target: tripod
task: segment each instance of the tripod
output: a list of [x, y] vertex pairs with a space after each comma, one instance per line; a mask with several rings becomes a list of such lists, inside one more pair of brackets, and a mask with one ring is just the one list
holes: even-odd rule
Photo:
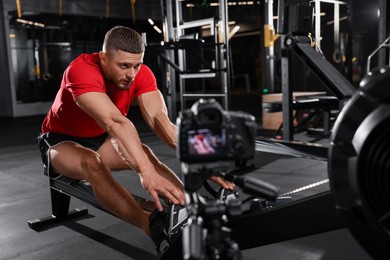
[[[240, 217], [242, 213], [240, 200], [234, 196], [224, 199], [213, 199], [209, 200], [201, 196], [198, 191], [208, 177], [221, 175], [220, 167], [225, 168], [226, 164], [217, 163], [197, 165], [182, 164], [185, 179], [184, 183], [187, 198], [187, 202], [186, 206], [189, 218], [187, 225], [183, 227], [183, 235], [182, 239], [183, 247], [183, 259], [188, 260], [213, 259], [240, 260], [242, 256], [238, 245], [231, 237], [231, 230], [228, 226], [229, 221]], [[225, 178], [233, 181], [246, 192], [256, 195], [266, 199], [275, 200], [277, 197], [277, 191], [275, 187], [269, 184], [253, 178], [244, 177], [235, 175], [245, 171], [245, 166], [241, 164], [240, 169], [223, 175]]]

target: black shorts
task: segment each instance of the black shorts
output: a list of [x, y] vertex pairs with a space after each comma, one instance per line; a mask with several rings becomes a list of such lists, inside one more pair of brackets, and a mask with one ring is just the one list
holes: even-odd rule
[[50, 165], [50, 161], [49, 152], [51, 147], [59, 143], [66, 141], [71, 141], [79, 144], [83, 146], [91, 149], [97, 151], [108, 137], [107, 132], [99, 136], [90, 138], [83, 138], [71, 136], [63, 134], [51, 133], [46, 133], [38, 135], [38, 143], [41, 155], [41, 158], [44, 165], [44, 174], [52, 178], [58, 177], [60, 175], [57, 173], [51, 172]]

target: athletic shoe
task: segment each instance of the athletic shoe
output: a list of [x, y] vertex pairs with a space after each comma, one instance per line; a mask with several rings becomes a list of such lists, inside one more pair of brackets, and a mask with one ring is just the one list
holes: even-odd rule
[[168, 248], [175, 240], [181, 232], [183, 225], [187, 224], [188, 218], [187, 211], [184, 207], [176, 205], [172, 205], [165, 211], [161, 211], [155, 210], [150, 214], [149, 221], [150, 235], [156, 247], [156, 251], [161, 254], [167, 250]]

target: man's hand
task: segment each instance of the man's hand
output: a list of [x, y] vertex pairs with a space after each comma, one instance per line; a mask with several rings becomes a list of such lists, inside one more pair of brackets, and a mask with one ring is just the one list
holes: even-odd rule
[[213, 176], [209, 177], [209, 180], [213, 181], [217, 183], [223, 187], [225, 189], [234, 190], [235, 186], [235, 184], [231, 182], [226, 180], [222, 177], [216, 176]]
[[161, 196], [165, 201], [169, 201], [174, 204], [178, 204], [183, 205], [185, 204], [185, 198], [184, 191], [176, 187], [168, 180], [160, 175], [156, 173], [151, 173], [140, 176], [141, 183], [145, 190], [151, 195], [158, 210], [162, 212], [163, 208], [160, 201]]

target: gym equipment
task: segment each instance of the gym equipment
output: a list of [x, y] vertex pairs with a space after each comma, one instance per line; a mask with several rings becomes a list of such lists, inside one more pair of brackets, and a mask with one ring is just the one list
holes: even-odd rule
[[[308, 134], [314, 135], [329, 136], [331, 131], [332, 119], [332, 110], [339, 110], [339, 101], [336, 97], [332, 96], [316, 96], [305, 99], [299, 100], [292, 100], [292, 108], [295, 112], [294, 119], [297, 123], [294, 127], [293, 131], [294, 133], [299, 132], [306, 129]], [[275, 102], [263, 103], [263, 108], [267, 113], [276, 112], [282, 112], [282, 101], [279, 102]], [[316, 117], [319, 115], [321, 115], [322, 119], [322, 129], [307, 128], [307, 124]], [[283, 123], [281, 123], [275, 135], [276, 137], [282, 131]], [[301, 111], [307, 111], [307, 116], [300, 118]]]
[[[79, 209], [79, 208], [69, 211], [69, 206], [71, 197], [74, 197], [88, 203], [97, 208], [111, 214], [111, 213], [105, 210], [97, 201], [94, 195], [89, 182], [77, 180], [60, 175], [55, 178], [50, 178], [50, 190], [52, 213], [50, 216], [29, 220], [28, 224], [31, 229], [38, 231], [63, 222], [74, 219], [79, 218], [88, 214], [88, 209], [84, 208]], [[144, 198], [132, 194], [136, 201], [140, 204], [142, 208], [150, 212], [154, 210], [155, 206], [153, 202]]]
[[282, 34], [282, 41], [283, 43], [281, 65], [282, 73], [282, 93], [283, 97], [282, 101], [283, 119], [283, 140], [289, 141], [293, 141], [293, 109], [292, 88], [293, 84], [292, 80], [293, 71], [292, 60], [293, 54], [305, 63], [311, 70], [320, 79], [333, 95], [339, 99], [341, 107], [356, 91], [355, 87], [330, 63], [326, 60], [320, 52], [315, 50], [312, 46], [313, 40], [308, 36], [313, 30], [313, 7], [309, 5], [309, 1], [299, 0], [279, 0], [279, 8], [278, 33]]
[[[289, 65], [288, 58], [292, 51], [299, 55], [320, 77], [339, 99], [345, 102], [341, 111], [334, 125], [328, 157], [329, 164], [328, 171], [332, 191], [327, 196], [333, 196], [338, 213], [334, 212], [334, 206], [329, 205], [334, 214], [339, 214], [343, 219], [338, 224], [345, 223], [362, 247], [375, 259], [388, 259], [390, 255], [386, 245], [390, 243], [390, 183], [388, 175], [390, 165], [389, 161], [390, 133], [390, 92], [387, 87], [390, 79], [390, 70], [389, 65], [372, 70], [370, 64], [372, 55], [370, 55], [367, 67], [368, 71], [366, 76], [362, 81], [358, 90], [354, 91], [353, 87], [309, 45], [310, 41], [299, 33], [288, 35], [285, 39], [284, 43], [287, 48], [287, 59], [284, 64]], [[288, 120], [293, 107], [289, 90], [289, 80], [287, 76], [284, 91], [283, 109], [286, 113]], [[389, 47], [389, 37], [373, 54], [377, 53], [381, 47]], [[294, 13], [300, 13], [299, 6], [286, 11]], [[294, 23], [288, 23], [303, 28], [302, 20]], [[292, 133], [288, 132], [285, 136], [286, 140], [291, 140]], [[280, 224], [282, 216], [278, 218], [269, 218]], [[283, 124], [289, 132], [290, 121]], [[285, 231], [278, 234], [278, 238], [286, 233], [293, 232], [279, 229]], [[288, 31], [300, 31], [295, 28]], [[295, 205], [287, 205], [286, 209]], [[271, 234], [264, 230], [265, 235]], [[260, 222], [260, 215], [256, 220]], [[282, 207], [277, 209], [282, 212]], [[312, 201], [315, 198], [307, 198]], [[266, 212], [262, 215], [271, 214]]]
[[[242, 250], [307, 236], [338, 229], [346, 227], [344, 223], [335, 207], [332, 192], [327, 191], [306, 198], [269, 208], [250, 211], [235, 220], [233, 217], [227, 226], [231, 231], [230, 236], [231, 240], [237, 242], [239, 249]], [[183, 255], [182, 239], [180, 237], [160, 256], [159, 260], [172, 259], [181, 259]], [[262, 234], [255, 239], [247, 234]], [[269, 223], [278, 223], [273, 225]]]
[[[182, 110], [188, 107], [187, 102], [193, 103], [198, 99], [205, 96], [217, 98], [223, 100], [223, 105], [226, 110], [229, 106], [229, 96], [231, 72], [230, 67], [229, 43], [228, 36], [229, 31], [228, 20], [228, 6], [224, 0], [218, 0], [218, 11], [214, 17], [198, 19], [194, 20], [183, 11], [183, 6], [187, 1], [173, 0], [166, 0], [161, 1], [164, 24], [163, 31], [164, 39], [163, 54], [160, 56], [163, 60], [169, 66], [165, 66], [165, 75], [169, 75], [166, 80], [167, 102], [170, 118], [177, 118], [176, 103], [176, 87], [178, 87], [180, 98], [180, 106]], [[200, 30], [202, 26], [208, 26], [210, 36], [206, 44], [196, 44], [199, 49], [198, 56], [202, 56], [203, 52], [211, 52], [210, 66], [196, 68], [196, 70], [190, 69], [193, 65], [188, 56], [190, 50], [188, 45], [183, 45], [186, 41], [195, 46], [195, 41], [188, 41], [190, 36], [194, 39], [198, 37], [192, 37]], [[188, 80], [201, 79], [206, 79], [209, 78], [214, 78], [220, 82], [220, 88], [213, 89], [211, 93], [195, 93], [188, 89]]]
[[329, 150], [329, 175], [331, 186], [335, 199], [337, 207], [343, 215], [351, 232], [364, 249], [375, 259], [389, 259], [390, 255], [387, 245], [390, 245], [390, 180], [389, 176], [390, 168], [390, 92], [388, 84], [390, 80], [390, 67], [381, 67], [369, 72], [361, 82], [360, 88], [347, 104], [337, 119], [331, 139], [331, 146]]

